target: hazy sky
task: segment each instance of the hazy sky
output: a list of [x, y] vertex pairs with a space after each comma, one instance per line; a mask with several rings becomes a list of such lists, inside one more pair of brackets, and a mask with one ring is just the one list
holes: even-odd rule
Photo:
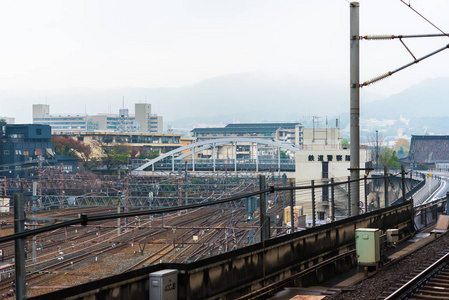
[[[176, 87], [190, 85], [210, 77], [243, 72], [264, 73], [271, 77], [286, 73], [302, 79], [319, 81], [325, 89], [328, 82], [349, 86], [349, 3], [344, 0], [219, 0], [174, 1], [170, 0], [69, 0], [42, 1], [2, 0], [0, 4], [0, 32], [1, 36], [0, 61], [0, 90], [15, 89], [113, 88], [124, 87]], [[439, 32], [398, 0], [360, 0], [360, 34], [418, 34]], [[398, 40], [388, 41], [361, 41], [361, 82], [411, 62], [412, 58]], [[374, 93], [389, 95], [402, 90], [427, 78], [449, 76], [449, 49], [367, 89]], [[449, 33], [449, 0], [410, 0], [412, 6], [444, 31]], [[409, 40], [405, 41], [417, 58], [449, 44], [449, 37]], [[0, 99], [0, 116], [2, 112], [1, 106], [7, 105], [7, 99]]]

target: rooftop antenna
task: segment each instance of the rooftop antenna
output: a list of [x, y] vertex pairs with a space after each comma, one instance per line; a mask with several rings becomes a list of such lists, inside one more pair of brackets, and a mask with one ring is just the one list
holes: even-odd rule
[[122, 109], [124, 109], [124, 96], [122, 96]]

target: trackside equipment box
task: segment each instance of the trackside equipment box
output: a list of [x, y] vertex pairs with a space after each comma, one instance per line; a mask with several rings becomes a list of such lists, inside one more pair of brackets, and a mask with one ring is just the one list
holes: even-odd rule
[[177, 298], [178, 282], [177, 284], [178, 274], [178, 270], [174, 269], [168, 269], [150, 273], [149, 278], [150, 287], [149, 290], [150, 295], [149, 300], [176, 300]]
[[376, 265], [380, 260], [380, 229], [364, 228], [360, 228], [355, 230], [357, 260], [359, 265], [370, 266]]
[[399, 241], [399, 230], [397, 229], [389, 229], [386, 231], [387, 239], [387, 243], [398, 243]]

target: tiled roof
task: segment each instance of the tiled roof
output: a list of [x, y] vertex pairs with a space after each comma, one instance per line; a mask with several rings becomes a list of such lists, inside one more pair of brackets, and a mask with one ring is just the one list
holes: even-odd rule
[[440, 162], [449, 162], [449, 135], [417, 135], [412, 137], [409, 158], [411, 162], [420, 163], [427, 163], [425, 164]]

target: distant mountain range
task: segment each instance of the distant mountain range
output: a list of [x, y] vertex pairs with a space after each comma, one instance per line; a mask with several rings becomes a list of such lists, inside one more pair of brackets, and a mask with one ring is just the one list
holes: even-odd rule
[[371, 115], [377, 118], [384, 118], [389, 119], [398, 118], [400, 114], [409, 119], [441, 117], [449, 116], [449, 77], [444, 78], [428, 79], [401, 92], [384, 99], [369, 103], [363, 106], [360, 112], [364, 115]]
[[[0, 90], [0, 116], [16, 117], [18, 123], [31, 122], [31, 112], [32, 104], [49, 102], [51, 114], [116, 113], [122, 105], [122, 96], [125, 100], [125, 107], [130, 107], [130, 113], [134, 113], [134, 102], [145, 102], [152, 103], [152, 111], [164, 117], [165, 128], [169, 123], [178, 132], [186, 133], [195, 126], [225, 124], [235, 122], [291, 122], [296, 121], [311, 125], [311, 116], [319, 116], [323, 127], [327, 116], [330, 126], [335, 127], [335, 118], [340, 118], [342, 129], [347, 125], [349, 118], [349, 88], [345, 85], [333, 86], [328, 84], [299, 81], [290, 77], [272, 77], [250, 73], [243, 73], [211, 78], [190, 86], [175, 88], [131, 88], [109, 89], [79, 89], [46, 91], [42, 90]], [[404, 133], [423, 134], [425, 130], [442, 134], [449, 132], [449, 78], [429, 79], [399, 93], [386, 98], [363, 91], [361, 102], [361, 119], [398, 120], [401, 115], [408, 120], [408, 124], [400, 123], [397, 127], [389, 125], [391, 133], [400, 128]]]

